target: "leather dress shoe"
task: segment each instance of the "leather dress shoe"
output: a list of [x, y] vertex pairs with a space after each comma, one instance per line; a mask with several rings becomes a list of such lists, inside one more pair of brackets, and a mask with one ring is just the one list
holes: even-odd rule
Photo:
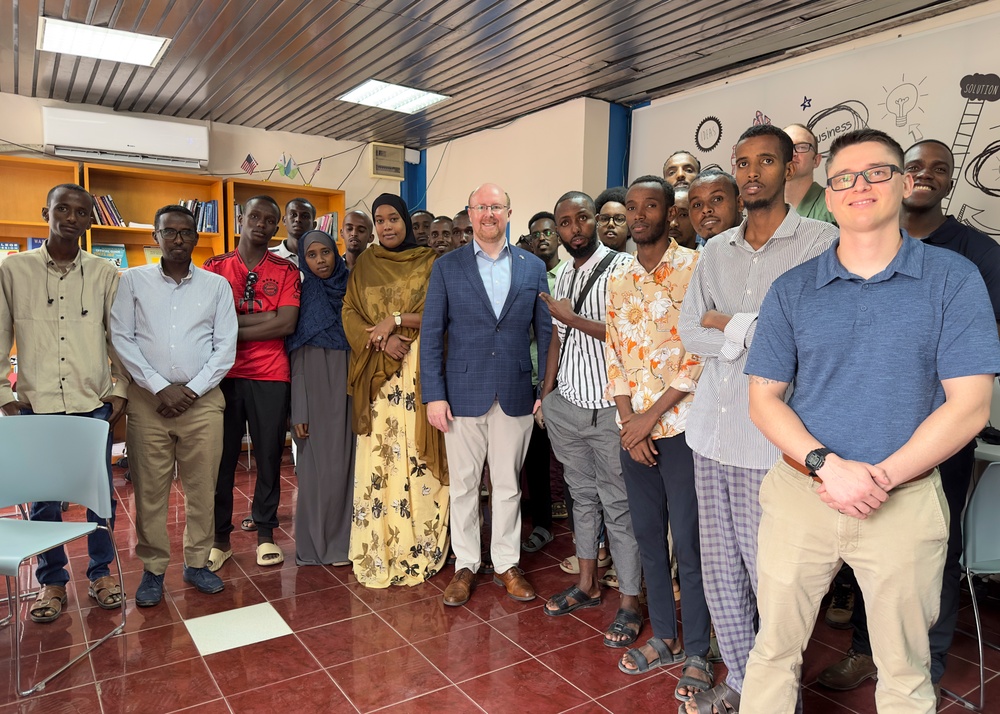
[[445, 605], [455, 607], [463, 605], [470, 599], [472, 591], [476, 588], [476, 574], [466, 567], [456, 572], [443, 594], [443, 601]]
[[848, 651], [847, 656], [840, 661], [826, 668], [818, 677], [818, 683], [830, 689], [842, 691], [852, 690], [868, 679], [877, 679], [877, 669], [872, 657], [855, 652], [853, 649]]
[[515, 567], [510, 568], [503, 573], [495, 575], [493, 582], [505, 588], [509, 597], [517, 601], [524, 602], [533, 600], [536, 596], [534, 589], [525, 578], [519, 568]]

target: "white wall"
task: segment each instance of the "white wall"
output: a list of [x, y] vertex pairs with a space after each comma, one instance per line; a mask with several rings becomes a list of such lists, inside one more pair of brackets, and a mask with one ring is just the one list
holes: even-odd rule
[[465, 207], [470, 192], [479, 184], [490, 182], [498, 184], [510, 194], [513, 211], [510, 234], [513, 239], [527, 231], [527, 220], [538, 211], [551, 211], [560, 195], [570, 190], [582, 190], [595, 196], [606, 187], [609, 112], [607, 103], [591, 99], [577, 99], [518, 119], [499, 128], [486, 130], [427, 149], [428, 209], [434, 213], [452, 215]]
[[[730, 171], [734, 146], [739, 135], [755, 122], [769, 122], [781, 127], [797, 122], [814, 127], [822, 153], [840, 132], [867, 125], [887, 132], [905, 147], [922, 138], [935, 138], [953, 147], [957, 163], [964, 167], [948, 208], [952, 214], [993, 235], [1000, 236], [1000, 100], [1000, 91], [989, 101], [971, 101], [962, 96], [962, 79], [975, 73], [1000, 75], [996, 41], [1000, 34], [1000, 1], [992, 1], [740, 75], [661, 100], [634, 112], [629, 177], [660, 172], [664, 158], [677, 149], [690, 149], [706, 164], [715, 163]], [[718, 120], [723, 133], [714, 150], [704, 148], [717, 138], [706, 129]], [[896, 103], [899, 88], [915, 91], [902, 106]], [[823, 182], [822, 165], [815, 176]]]
[[[288, 179], [275, 172], [268, 177], [268, 169], [276, 163], [284, 152], [301, 163], [343, 152], [348, 152], [332, 158], [326, 158], [311, 184], [317, 187], [344, 189], [348, 208], [362, 201], [368, 206], [375, 196], [384, 191], [398, 193], [399, 183], [394, 181], [374, 180], [369, 177], [364, 158], [351, 173], [363, 144], [284, 132], [275, 132], [209, 122], [210, 164], [206, 173], [218, 176], [230, 175], [247, 177], [240, 167], [247, 154], [251, 153], [261, 166], [251, 179], [303, 185], [303, 178]], [[107, 109], [44, 99], [37, 99], [0, 92], [0, 146], [6, 154], [28, 156], [36, 154], [6, 144], [19, 144], [40, 150], [43, 142], [41, 114], [41, 106], [57, 106], [89, 111], [112, 113]], [[311, 177], [313, 165], [304, 167], [306, 181]], [[153, 115], [142, 115], [148, 118], [167, 119]]]

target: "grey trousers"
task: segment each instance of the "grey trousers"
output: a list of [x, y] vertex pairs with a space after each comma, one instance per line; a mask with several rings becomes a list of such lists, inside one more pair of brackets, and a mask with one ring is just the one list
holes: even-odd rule
[[587, 409], [576, 406], [554, 391], [544, 398], [542, 409], [553, 452], [564, 467], [564, 478], [572, 496], [577, 557], [587, 559], [597, 559], [597, 541], [601, 526], [600, 510], [604, 509], [604, 523], [609, 533], [609, 543], [620, 585], [620, 592], [625, 595], [638, 595], [641, 587], [641, 570], [639, 550], [634, 534], [620, 459], [619, 431], [615, 420], [616, 408]]

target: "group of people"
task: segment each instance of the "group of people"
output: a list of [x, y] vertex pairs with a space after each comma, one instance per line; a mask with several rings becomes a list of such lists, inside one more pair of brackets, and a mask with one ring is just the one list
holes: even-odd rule
[[[987, 421], [994, 375], [1000, 371], [1000, 244], [942, 213], [955, 162], [947, 145], [926, 139], [904, 150], [887, 134], [869, 128], [840, 135], [829, 148], [823, 184], [813, 178], [822, 158], [809, 128], [762, 125], [746, 129], [735, 146], [733, 173], [706, 168], [687, 150], [669, 156], [662, 172], [592, 196], [573, 190], [530, 219], [519, 241], [507, 240], [511, 199], [497, 184], [481, 184], [454, 218], [413, 211], [391, 193], [344, 217], [340, 239], [315, 229], [315, 208], [301, 198], [282, 208], [266, 195], [248, 200], [237, 249], [194, 268], [190, 257], [198, 239], [193, 216], [182, 206], [164, 206], [153, 221], [162, 261], [123, 272], [78, 248], [93, 216], [93, 199], [78, 185], [53, 187], [42, 213], [51, 230], [46, 245], [0, 263], [0, 349], [9, 353], [16, 335], [20, 369], [17, 398], [0, 379], [0, 404], [5, 414], [64, 413], [114, 420], [128, 414], [127, 440], [136, 504], [137, 554], [145, 566], [136, 604], [157, 605], [170, 555], [166, 513], [175, 468], [185, 494], [184, 579], [206, 594], [224, 589], [217, 572], [232, 555], [235, 471], [248, 427], [257, 465], [251, 511], [239, 527], [256, 532], [258, 565], [279, 565], [280, 462], [290, 424], [299, 485], [294, 523], [296, 563], [347, 566], [369, 588], [421, 583], [455, 561], [442, 601], [453, 608], [468, 603], [484, 571], [515, 601], [530, 602], [537, 594], [519, 567], [520, 554], [551, 542], [549, 448], [562, 467], [576, 551], [566, 589], [547, 598], [543, 612], [555, 618], [602, 602], [600, 544], [607, 543], [617, 576], [619, 606], [603, 644], [623, 650], [616, 667], [630, 676], [681, 663], [674, 694], [686, 714], [796, 711], [802, 654], [832, 580], [853, 599], [855, 638], [852, 651], [819, 679], [847, 689], [877, 674], [876, 705], [883, 712], [933, 712], [958, 612], [960, 516], [971, 478], [974, 437]], [[29, 614], [38, 623], [57, 619], [66, 600], [66, 555], [58, 548], [38, 557], [39, 595]], [[124, 594], [109, 573], [110, 543], [100, 534], [90, 537], [89, 595], [103, 608], [121, 607]], [[533, 531], [522, 543], [521, 468], [527, 477]], [[38, 503], [31, 518], [59, 520], [59, 504]], [[645, 596], [652, 636], [639, 645]], [[483, 543], [483, 488], [491, 532]], [[283, 220], [289, 237], [268, 250]], [[722, 659], [728, 674], [716, 683], [713, 662]]]

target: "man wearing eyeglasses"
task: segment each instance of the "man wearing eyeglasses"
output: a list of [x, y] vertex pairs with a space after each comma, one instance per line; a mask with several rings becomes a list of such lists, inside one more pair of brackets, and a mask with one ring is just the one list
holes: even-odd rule
[[[877, 711], [928, 714], [937, 710], [930, 674], [928, 632], [938, 615], [949, 526], [948, 507], [937, 466], [969, 442], [988, 420], [994, 375], [1000, 370], [1000, 341], [985, 285], [975, 266], [952, 251], [940, 250], [911, 239], [899, 229], [900, 206], [913, 190], [913, 177], [902, 170], [904, 156], [900, 145], [883, 132], [864, 128], [841, 136], [831, 144], [826, 201], [840, 227], [840, 240], [815, 259], [790, 270], [775, 281], [763, 304], [745, 372], [750, 376], [749, 408], [752, 420], [781, 453], [759, 490], [762, 509], [757, 573], [760, 629], [748, 662], [741, 706], [744, 711], [793, 712], [796, 703], [802, 654], [815, 622], [820, 602], [842, 562], [850, 564], [865, 595], [878, 674], [875, 698]], [[794, 379], [795, 390], [786, 404], [786, 391]]]
[[456, 574], [444, 593], [444, 605], [459, 606], [467, 602], [476, 584], [476, 574], [481, 564], [479, 490], [484, 461], [488, 459], [492, 486], [492, 525], [491, 554], [496, 573], [494, 580], [515, 601], [531, 601], [536, 593], [518, 568], [521, 526], [519, 472], [526, 456], [538, 397], [532, 382], [530, 347], [532, 327], [538, 343], [539, 377], [542, 381], [551, 331], [551, 315], [539, 295], [548, 291], [544, 264], [532, 254], [509, 244], [505, 235], [511, 211], [509, 197], [498, 185], [484, 184], [471, 193], [468, 208], [474, 231], [474, 243], [437, 258], [431, 273], [422, 320], [420, 358], [422, 390], [430, 425], [444, 432], [450, 476], [452, 546], [456, 556]]
[[620, 252], [627, 252], [627, 244], [629, 237], [625, 208], [626, 189], [621, 186], [607, 189], [599, 194], [595, 200], [596, 218], [600, 239], [608, 248]]
[[723, 696], [730, 704], [739, 702], [746, 660], [755, 638], [757, 537], [761, 511], [758, 496], [761, 481], [780, 453], [749, 420], [744, 364], [757, 327], [757, 312], [771, 283], [785, 271], [821, 253], [837, 236], [837, 228], [827, 223], [800, 217], [784, 200], [785, 183], [792, 170], [793, 150], [791, 138], [774, 125], [756, 125], [746, 130], [737, 141], [734, 174], [747, 217], [737, 226], [707, 241], [682, 304], [678, 329], [685, 348], [703, 358], [704, 368], [687, 422], [686, 441], [693, 451], [703, 577], [706, 597], [727, 673], [726, 680], [709, 692], [699, 693], [687, 703], [688, 714], [696, 714], [699, 704]]
[[831, 223], [835, 223], [832, 213], [828, 209], [825, 202], [825, 187], [814, 180], [814, 172], [818, 167], [822, 159], [815, 136], [807, 127], [801, 124], [792, 124], [784, 129], [793, 142], [792, 173], [785, 185], [785, 200], [801, 216]]
[[245, 431], [248, 424], [256, 466], [256, 477], [251, 516], [242, 520], [242, 530], [257, 532], [257, 564], [263, 566], [279, 565], [285, 557], [274, 541], [273, 532], [278, 526], [278, 509], [280, 497], [280, 465], [286, 437], [290, 390], [290, 366], [283, 339], [294, 331], [298, 319], [300, 291], [299, 272], [295, 265], [269, 252], [267, 246], [278, 230], [282, 211], [271, 196], [254, 196], [245, 203], [240, 236], [235, 250], [207, 261], [204, 269], [224, 276], [230, 283], [239, 326], [235, 363], [220, 386], [225, 400], [223, 447], [215, 496], [215, 542], [211, 551], [209, 567], [215, 573], [232, 554], [231, 542], [234, 480]]
[[163, 253], [159, 263], [136, 267], [123, 273], [110, 318], [113, 345], [133, 379], [128, 393], [128, 448], [136, 511], [137, 555], [145, 565], [141, 581], [134, 596], [139, 607], [156, 606], [162, 599], [164, 575], [170, 559], [170, 543], [167, 525], [169, 498], [175, 470], [183, 486], [185, 501], [184, 558], [183, 580], [210, 595], [222, 591], [224, 582], [207, 568], [215, 530], [213, 501], [222, 452], [224, 399], [219, 385], [235, 361], [238, 325], [228, 282], [220, 276], [192, 266], [191, 255], [199, 239], [193, 214], [181, 205], [168, 205], [156, 211], [153, 235]]

